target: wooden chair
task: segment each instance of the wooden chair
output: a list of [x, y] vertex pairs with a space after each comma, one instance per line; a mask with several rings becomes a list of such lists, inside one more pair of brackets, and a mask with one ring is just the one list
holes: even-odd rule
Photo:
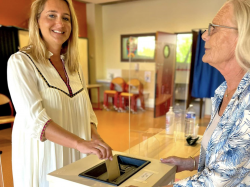
[[11, 115], [7, 116], [0, 116], [0, 125], [2, 124], [11, 123], [11, 128], [13, 128], [13, 123], [15, 118], [14, 115], [14, 111], [12, 103], [10, 99], [6, 96], [2, 94], [0, 94], [0, 105], [9, 104], [11, 111]]
[[110, 90], [105, 90], [104, 93], [104, 103], [103, 105], [104, 109], [109, 110], [108, 107], [108, 97], [112, 97], [112, 102], [115, 110], [118, 110], [119, 106], [118, 105], [119, 98], [119, 94], [125, 90], [125, 85], [126, 85], [124, 80], [122, 78], [118, 77], [117, 77], [113, 79], [112, 80], [110, 86]]
[[[137, 79], [132, 79], [128, 81], [125, 88], [125, 92], [122, 92], [119, 97], [119, 102], [120, 106], [119, 109], [121, 112], [125, 110], [125, 107], [126, 99], [131, 99], [130, 106], [131, 104], [131, 110], [134, 114], [137, 110], [137, 106], [136, 102], [138, 98], [140, 99], [141, 103], [141, 109], [144, 110], [145, 110], [144, 98], [143, 93], [143, 84]], [[130, 92], [129, 94], [129, 90], [130, 88]]]

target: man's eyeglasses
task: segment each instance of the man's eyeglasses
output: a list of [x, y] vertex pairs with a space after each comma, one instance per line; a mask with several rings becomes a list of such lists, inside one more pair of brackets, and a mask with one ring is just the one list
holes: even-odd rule
[[208, 36], [211, 36], [212, 31], [216, 28], [214, 27], [219, 27], [231, 29], [238, 30], [238, 28], [225, 26], [221, 25], [217, 25], [210, 23], [209, 22], [208, 31]]

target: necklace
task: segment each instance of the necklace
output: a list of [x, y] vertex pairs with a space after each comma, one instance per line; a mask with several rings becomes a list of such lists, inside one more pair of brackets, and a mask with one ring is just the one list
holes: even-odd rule
[[235, 88], [229, 92], [228, 93], [228, 89], [226, 89], [226, 92], [225, 97], [229, 97], [227, 96], [238, 88], [237, 87]]

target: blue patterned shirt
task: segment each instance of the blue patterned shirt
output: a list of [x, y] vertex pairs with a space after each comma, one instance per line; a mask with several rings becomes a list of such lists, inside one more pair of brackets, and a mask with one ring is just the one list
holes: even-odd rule
[[[236, 91], [225, 110], [208, 143], [207, 150], [201, 149], [200, 154], [198, 170], [198, 173], [191, 177], [182, 180], [175, 183], [173, 187], [198, 187], [202, 186], [207, 187], [250, 187], [250, 74], [248, 71], [242, 79]], [[207, 128], [209, 128], [222, 100], [228, 84], [224, 81], [216, 90], [213, 98], [211, 98], [212, 102], [212, 109], [211, 120]]]

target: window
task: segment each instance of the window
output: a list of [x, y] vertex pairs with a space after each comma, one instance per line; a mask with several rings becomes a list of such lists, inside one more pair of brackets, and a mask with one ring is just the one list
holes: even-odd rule
[[189, 34], [177, 34], [177, 40], [176, 57], [176, 62], [179, 63], [186, 63], [190, 64], [191, 62], [191, 56], [192, 48], [191, 50], [192, 44], [192, 35], [191, 33]]
[[130, 62], [128, 61], [135, 62], [154, 62], [155, 56], [155, 34], [138, 34], [134, 35], [121, 35], [121, 61], [124, 62]]

